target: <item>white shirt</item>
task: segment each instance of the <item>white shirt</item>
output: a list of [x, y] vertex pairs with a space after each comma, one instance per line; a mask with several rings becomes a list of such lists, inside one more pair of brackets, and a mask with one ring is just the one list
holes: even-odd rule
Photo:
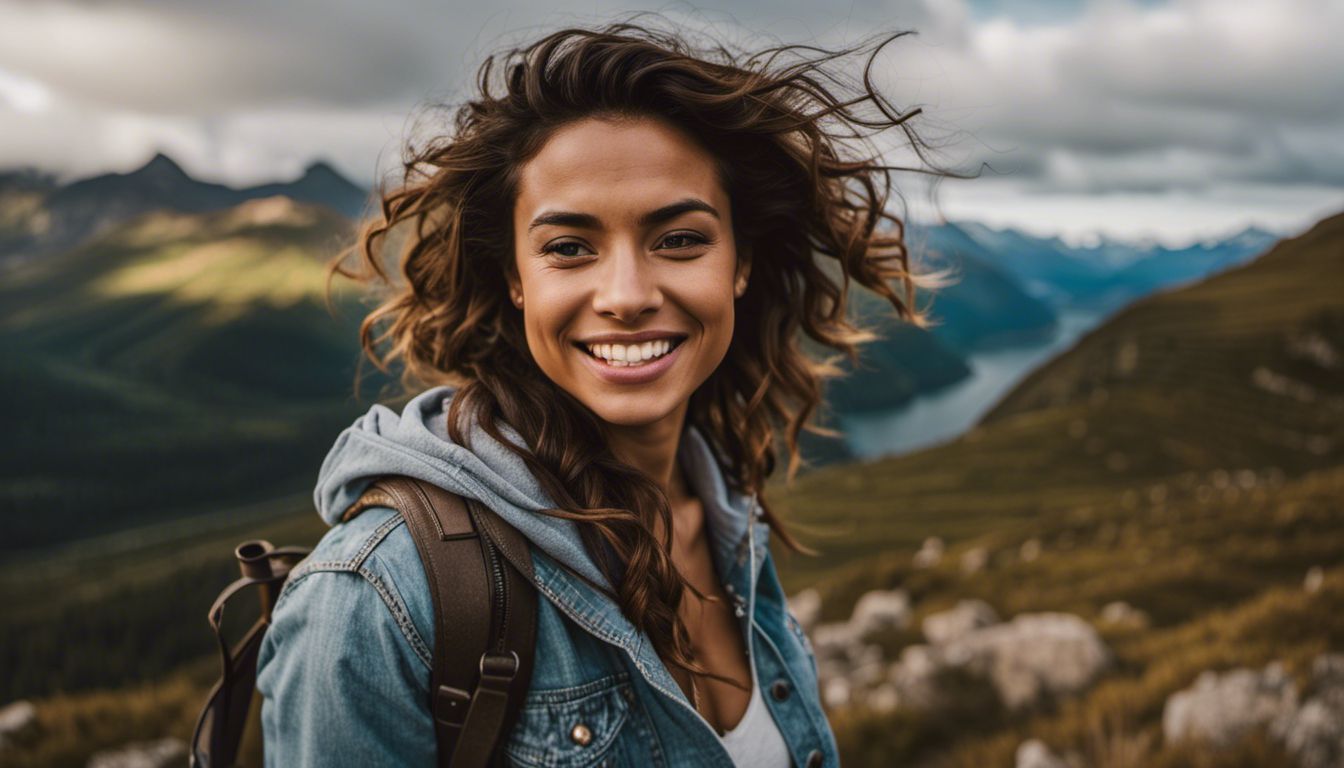
[[738, 768], [788, 768], [791, 760], [787, 746], [778, 727], [764, 702], [759, 684], [753, 681], [752, 695], [747, 708], [740, 722], [721, 736], [721, 740]]

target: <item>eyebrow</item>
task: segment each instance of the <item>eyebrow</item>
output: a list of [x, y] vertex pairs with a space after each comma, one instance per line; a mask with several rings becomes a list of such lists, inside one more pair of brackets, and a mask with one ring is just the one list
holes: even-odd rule
[[[707, 202], [697, 198], [687, 198], [643, 214], [637, 222], [642, 228], [666, 222], [688, 212], [701, 211], [711, 214], [717, 219], [721, 219], [719, 212]], [[601, 229], [603, 225], [599, 218], [591, 214], [562, 211], [542, 213], [531, 222], [528, 228], [529, 232], [541, 226], [549, 225], [591, 229]]]

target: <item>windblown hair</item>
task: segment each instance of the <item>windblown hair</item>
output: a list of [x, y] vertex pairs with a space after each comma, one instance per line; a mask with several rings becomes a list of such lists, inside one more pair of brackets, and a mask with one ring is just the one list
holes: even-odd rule
[[[799, 469], [799, 433], [838, 434], [809, 421], [823, 398], [822, 380], [843, 374], [837, 355], [820, 362], [805, 354], [800, 333], [857, 361], [857, 345], [878, 338], [845, 314], [851, 280], [889, 301], [900, 319], [923, 325], [900, 217], [886, 211], [892, 171], [928, 171], [878, 163], [875, 152], [851, 158], [846, 140], [868, 141], [862, 131], [900, 127], [922, 161], [924, 145], [905, 122], [920, 110], [901, 114], [871, 87], [872, 60], [887, 42], [908, 33], [893, 33], [872, 48], [857, 96], [846, 101], [831, 92], [844, 84], [821, 66], [865, 46], [775, 66], [784, 53], [822, 50], [800, 45], [777, 46], [751, 55], [732, 53], [720, 43], [698, 50], [680, 33], [660, 32], [626, 20], [597, 29], [566, 28], [501, 55], [502, 93], [492, 92], [495, 56], [488, 56], [478, 72], [479, 94], [456, 109], [451, 134], [431, 139], [419, 149], [408, 143], [400, 181], [380, 188], [381, 215], [363, 223], [356, 243], [331, 264], [331, 273], [376, 286], [384, 300], [362, 322], [360, 337], [365, 353], [384, 374], [398, 362], [406, 392], [442, 383], [457, 387], [447, 416], [450, 436], [462, 443], [461, 419], [470, 418], [523, 459], [559, 508], [543, 512], [577, 521], [588, 551], [613, 586], [612, 597], [668, 663], [702, 675], [677, 610], [689, 585], [672, 564], [670, 536], [660, 542], [654, 531], [672, 531], [670, 503], [653, 479], [612, 455], [597, 415], [545, 376], [528, 350], [521, 311], [509, 301], [506, 275], [516, 275], [512, 221], [520, 170], [559, 126], [587, 117], [657, 117], [693, 134], [713, 156], [732, 207], [735, 242], [752, 253], [751, 280], [738, 304], [731, 347], [720, 366], [691, 397], [687, 417], [709, 440], [736, 492], [755, 494], [773, 531], [793, 550], [808, 552], [783, 525], [762, 494], [775, 466], [780, 429], [789, 454], [788, 483]], [[500, 431], [501, 420], [525, 438], [527, 449], [515, 446]], [[383, 253], [399, 252], [399, 279], [393, 279]], [[877, 116], [863, 116], [854, 108], [865, 101], [877, 105]], [[344, 264], [357, 251], [358, 270]]]

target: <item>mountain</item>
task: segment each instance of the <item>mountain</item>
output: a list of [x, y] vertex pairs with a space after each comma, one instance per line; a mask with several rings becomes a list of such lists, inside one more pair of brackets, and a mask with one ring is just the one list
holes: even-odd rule
[[1180, 249], [1153, 248], [1150, 252], [1119, 271], [1114, 278], [1116, 282], [1127, 287], [1136, 295], [1145, 295], [1153, 291], [1199, 279], [1237, 265], [1259, 254], [1272, 245], [1277, 239], [1274, 235], [1256, 228], [1248, 228], [1226, 240], [1207, 243], [1199, 243]]
[[1141, 299], [1083, 338], [1074, 348], [1032, 373], [985, 416], [984, 425], [1035, 418], [1036, 412], [1073, 412], [1083, 425], [1099, 419], [1116, 427], [1115, 435], [1090, 434], [1083, 447], [1093, 454], [1113, 456], [1115, 462], [1160, 471], [1179, 466], [1200, 470], [1222, 465], [1304, 467], [1327, 465], [1344, 457], [1344, 303], [1344, 214], [1324, 220], [1303, 235], [1281, 241], [1259, 258], [1193, 285]]
[[[0, 346], [7, 350], [0, 368], [0, 414], [7, 432], [0, 470], [0, 550], [18, 550], [266, 498], [305, 487], [335, 433], [366, 408], [348, 397], [359, 353], [356, 335], [363, 308], [335, 282], [335, 318], [324, 305], [325, 263], [353, 236], [350, 221], [327, 208], [275, 197], [251, 200], [232, 208], [201, 213], [157, 211], [134, 217], [76, 249], [12, 268], [0, 284]], [[154, 173], [171, 183], [176, 174], [165, 162]]]
[[1061, 309], [1074, 307], [1107, 313], [1149, 293], [1208, 276], [1257, 256], [1275, 242], [1279, 236], [1252, 226], [1228, 237], [1173, 249], [1154, 243], [1136, 243], [1104, 238], [1090, 246], [1072, 247], [1056, 237], [1045, 238], [1029, 235], [1014, 229], [997, 229], [975, 222], [958, 222], [931, 228], [936, 232], [942, 229], [957, 230], [957, 236], [969, 238], [991, 255], [989, 264], [1016, 279], [1033, 296]]
[[1031, 296], [1056, 307], [1068, 306], [1072, 299], [1094, 296], [1097, 292], [1108, 290], [1108, 277], [1115, 271], [1106, 258], [1096, 253], [1080, 254], [1057, 237], [1043, 238], [1032, 236], [1011, 228], [1000, 230], [975, 222], [957, 222], [942, 226], [972, 241], [991, 255], [993, 266], [1016, 279]]
[[28, 249], [49, 229], [50, 221], [43, 208], [43, 202], [59, 185], [54, 176], [32, 169], [0, 172], [0, 265], [4, 259], [3, 255]]
[[1029, 295], [1015, 278], [999, 270], [1004, 257], [978, 241], [959, 225], [947, 225], [912, 229], [907, 237], [915, 261], [926, 270], [951, 269], [953, 282], [948, 286], [925, 293], [925, 300], [920, 306], [931, 311], [933, 322], [932, 333], [952, 348], [963, 352], [1037, 344], [1049, 339], [1056, 329], [1056, 314], [1047, 304]]
[[329, 164], [319, 161], [309, 165], [298, 180], [285, 183], [272, 183], [245, 188], [239, 192], [246, 199], [283, 195], [301, 201], [323, 205], [354, 219], [361, 218], [369, 193], [344, 177]]
[[19, 216], [34, 222], [19, 235], [6, 236], [0, 228], [0, 267], [66, 251], [138, 215], [157, 210], [195, 213], [221, 210], [255, 199], [284, 195], [299, 201], [323, 205], [352, 218], [362, 213], [368, 193], [343, 177], [326, 163], [313, 163], [298, 180], [238, 189], [224, 185], [196, 180], [165, 154], [157, 153], [144, 165], [128, 173], [106, 173], [48, 189], [36, 199], [31, 199], [19, 214], [6, 210], [5, 218]]

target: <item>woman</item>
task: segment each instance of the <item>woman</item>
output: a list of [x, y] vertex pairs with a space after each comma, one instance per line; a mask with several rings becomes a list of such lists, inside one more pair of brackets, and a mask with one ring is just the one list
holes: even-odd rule
[[[540, 595], [535, 665], [522, 715], [498, 748], [503, 762], [520, 765], [684, 765], [835, 766], [840, 758], [818, 696], [815, 658], [787, 607], [767, 545], [769, 534], [801, 551], [762, 496], [782, 427], [791, 480], [799, 463], [798, 436], [820, 400], [820, 381], [839, 370], [802, 354], [798, 332], [850, 355], [872, 335], [846, 320], [846, 293], [851, 279], [886, 298], [901, 317], [918, 321], [899, 219], [885, 212], [888, 165], [842, 158], [840, 137], [825, 128], [906, 127], [871, 89], [864, 66], [864, 97], [844, 104], [817, 77], [817, 61], [769, 70], [784, 47], [739, 63], [724, 48], [697, 53], [679, 37], [620, 22], [599, 30], [565, 29], [506, 55], [503, 94], [491, 93], [492, 56], [480, 70], [481, 96], [458, 111], [452, 136], [411, 151], [403, 183], [383, 196], [381, 221], [367, 224], [358, 242], [362, 270], [333, 265], [340, 274], [388, 285], [388, 297], [363, 321], [362, 345], [380, 369], [399, 361], [408, 392], [429, 384], [398, 413], [378, 404], [340, 435], [322, 466], [315, 499], [331, 530], [287, 582], [261, 652], [258, 675], [267, 765], [431, 765], [436, 740], [426, 702], [433, 629], [427, 582], [407, 527], [391, 509], [371, 509], [343, 524], [340, 515], [377, 475], [406, 473], [483, 502], [530, 539]], [[402, 242], [400, 280], [389, 277], [381, 257], [390, 239]], [[851, 108], [864, 99], [878, 104], [882, 117], [865, 119]]]

